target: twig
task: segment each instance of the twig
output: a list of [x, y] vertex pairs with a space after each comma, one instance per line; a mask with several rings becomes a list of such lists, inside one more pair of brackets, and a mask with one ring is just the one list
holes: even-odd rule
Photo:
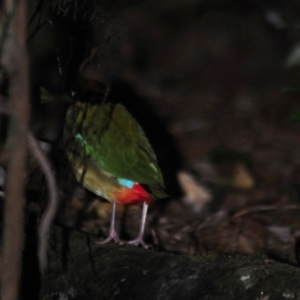
[[242, 209], [244, 210], [239, 211], [233, 215], [233, 218], [239, 218], [251, 213], [266, 211], [277, 210], [299, 210], [300, 208], [300, 206], [298, 205], [261, 205], [253, 207], [246, 209]]
[[30, 151], [39, 164], [45, 176], [49, 195], [48, 204], [41, 218], [38, 230], [38, 253], [39, 265], [42, 275], [47, 265], [47, 247], [49, 234], [51, 226], [57, 210], [58, 204], [58, 200], [57, 189], [54, 174], [52, 169], [48, 160], [41, 149], [37, 141], [29, 131], [28, 136], [28, 143]]
[[[27, 133], [28, 140], [27, 142], [29, 150], [32, 155], [38, 162], [46, 179], [48, 190], [49, 195], [48, 204], [41, 218], [41, 219], [38, 231], [38, 253], [39, 265], [41, 273], [43, 273], [47, 265], [47, 246], [50, 229], [57, 210], [58, 204], [57, 186], [56, 183], [54, 173], [48, 160], [32, 133], [28, 129], [28, 135]], [[0, 95], [0, 114], [10, 115], [10, 111], [9, 107], [6, 102], [5, 103]]]

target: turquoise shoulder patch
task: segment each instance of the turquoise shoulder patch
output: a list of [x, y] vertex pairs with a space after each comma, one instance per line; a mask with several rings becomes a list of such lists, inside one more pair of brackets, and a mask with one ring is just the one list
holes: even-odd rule
[[119, 183], [120, 184], [129, 188], [132, 188], [135, 183], [134, 181], [126, 179], [120, 178], [117, 179]]
[[75, 138], [82, 142], [82, 144], [86, 146], [87, 144], [86, 140], [84, 139], [80, 133], [77, 133], [75, 136]]

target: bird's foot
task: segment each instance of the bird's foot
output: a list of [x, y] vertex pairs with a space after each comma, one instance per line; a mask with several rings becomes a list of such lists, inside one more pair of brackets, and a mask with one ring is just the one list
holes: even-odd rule
[[115, 230], [114, 230], [112, 231], [111, 231], [106, 239], [98, 241], [95, 241], [95, 243], [99, 245], [108, 243], [112, 241], [117, 242], [115, 243], [123, 244], [123, 242], [118, 236]]
[[151, 248], [151, 246], [145, 243], [142, 237], [143, 236], [138, 236], [137, 238], [131, 241], [128, 241], [127, 244], [128, 244], [136, 246], [140, 245], [144, 248], [146, 249]]

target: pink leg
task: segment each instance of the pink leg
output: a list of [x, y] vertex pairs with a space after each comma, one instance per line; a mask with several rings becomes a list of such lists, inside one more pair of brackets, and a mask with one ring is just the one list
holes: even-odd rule
[[105, 244], [113, 240], [114, 241], [118, 243], [121, 243], [121, 240], [119, 238], [117, 233], [115, 229], [115, 218], [116, 204], [114, 201], [112, 204], [112, 212], [110, 225], [109, 234], [107, 238], [105, 240], [101, 241], [95, 241], [96, 244]]
[[145, 201], [143, 204], [143, 208], [141, 222], [139, 233], [136, 239], [133, 240], [128, 242], [128, 244], [136, 245], [136, 246], [140, 244], [144, 248], [149, 248], [150, 246], [145, 243], [143, 239], [144, 230], [145, 226], [146, 219], [148, 207], [148, 205]]

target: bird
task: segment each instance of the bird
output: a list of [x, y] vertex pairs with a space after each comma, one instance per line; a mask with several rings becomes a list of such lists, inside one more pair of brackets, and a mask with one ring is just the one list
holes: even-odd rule
[[109, 102], [102, 104], [89, 103], [77, 101], [67, 110], [62, 142], [64, 151], [77, 180], [85, 188], [95, 194], [104, 198], [112, 203], [112, 213], [108, 237], [102, 241], [97, 241], [96, 244], [104, 244], [112, 241], [123, 243], [120, 239], [115, 228], [115, 215], [117, 203], [128, 205], [142, 204], [143, 207], [139, 232], [136, 238], [127, 244], [140, 245], [144, 248], [148, 247], [143, 238], [148, 207], [157, 199], [166, 198], [164, 179], [154, 151], [142, 128], [135, 119], [122, 104]]

